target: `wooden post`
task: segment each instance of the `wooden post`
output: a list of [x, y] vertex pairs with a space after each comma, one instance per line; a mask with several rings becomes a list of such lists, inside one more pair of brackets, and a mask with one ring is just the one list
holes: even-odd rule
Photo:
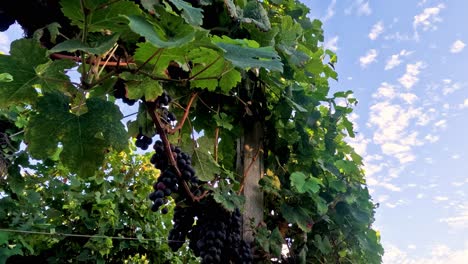
[[245, 200], [243, 219], [243, 239], [247, 242], [253, 242], [252, 228], [251, 223], [254, 228], [263, 221], [263, 194], [260, 189], [259, 182], [264, 172], [263, 167], [263, 154], [262, 150], [263, 128], [261, 121], [256, 121], [251, 124], [244, 124], [244, 136], [238, 141], [238, 153], [241, 153], [240, 158], [238, 161], [238, 171], [241, 172], [244, 177], [243, 193]]

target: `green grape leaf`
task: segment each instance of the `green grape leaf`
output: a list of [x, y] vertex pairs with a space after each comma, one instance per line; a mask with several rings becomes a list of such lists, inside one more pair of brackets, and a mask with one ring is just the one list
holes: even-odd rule
[[359, 174], [359, 169], [356, 164], [355, 162], [347, 160], [338, 160], [335, 162], [335, 166], [342, 172], [347, 175], [354, 175]]
[[313, 225], [313, 221], [311, 217], [312, 213], [307, 209], [303, 207], [293, 207], [284, 203], [283, 202], [280, 209], [283, 216], [288, 222], [297, 224], [302, 231], [306, 232], [310, 232], [311, 229]]
[[332, 246], [327, 236], [325, 236], [322, 240], [322, 237], [318, 234], [317, 233], [314, 237], [313, 244], [325, 255], [330, 254], [328, 253], [332, 252]]
[[138, 100], [144, 96], [146, 101], [153, 101], [164, 92], [160, 82], [152, 79], [146, 76], [139, 75], [133, 74], [129, 72], [124, 72], [119, 76], [127, 82], [125, 83], [128, 92], [127, 95], [129, 99], [134, 99]]
[[299, 23], [295, 22], [291, 16], [282, 16], [281, 18], [281, 22], [279, 26], [280, 30], [280, 32], [277, 36], [276, 34], [277, 42], [283, 46], [290, 47], [296, 46], [298, 38], [303, 34], [303, 31], [301, 26]]
[[264, 8], [261, 2], [253, 1], [248, 1], [244, 8], [242, 16], [241, 21], [245, 23], [252, 23], [257, 26], [260, 30], [267, 31], [271, 30], [271, 24], [268, 15], [267, 11]]
[[119, 34], [114, 34], [110, 36], [105, 36], [100, 40], [95, 42], [92, 46], [81, 41], [77, 39], [66, 40], [58, 44], [51, 49], [48, 53], [56, 53], [65, 51], [70, 52], [74, 52], [78, 50], [93, 54], [100, 55], [104, 54], [112, 48], [116, 43], [119, 38]]
[[272, 232], [270, 238], [270, 252], [271, 252], [273, 256], [277, 257], [281, 256], [282, 250], [282, 246], [284, 242], [284, 240], [280, 232], [278, 227], [276, 227]]
[[[81, 29], [87, 28], [88, 32], [101, 32], [105, 31], [116, 32], [121, 32], [127, 29], [127, 21], [124, 16], [140, 15], [141, 11], [137, 4], [131, 1], [112, 1], [108, 3], [101, 1], [85, 1], [65, 0], [61, 0], [62, 10], [65, 16], [71, 19], [72, 25], [76, 25]], [[86, 17], [80, 4], [84, 2], [87, 14]]]
[[298, 104], [288, 97], [285, 96], [285, 99], [286, 97], [288, 103], [294, 108], [298, 111], [300, 112], [307, 113], [308, 111], [307, 109]]
[[224, 69], [225, 63], [221, 55], [216, 51], [212, 49], [201, 47], [202, 48], [192, 49], [188, 55], [190, 61], [193, 63], [191, 81], [191, 87], [206, 88], [210, 91], [214, 91], [218, 86], [218, 78], [222, 73]]
[[191, 4], [185, 1], [179, 0], [167, 0], [169, 1], [176, 6], [177, 9], [182, 10], [182, 14], [181, 15], [187, 23], [192, 25], [195, 26], [201, 26], [203, 22], [203, 9], [193, 7]]
[[50, 37], [50, 41], [55, 44], [57, 36], [59, 35], [59, 28], [61, 27], [59, 23], [55, 22], [52, 23], [40, 29], [36, 30], [33, 34], [33, 39], [36, 41], [40, 42], [40, 40], [43, 36], [45, 28], [46, 29], [48, 30]]
[[270, 250], [270, 231], [264, 226], [259, 226], [259, 227], [255, 229], [255, 234], [254, 238], [256, 243], [260, 246], [260, 248], [266, 252], [269, 252]]
[[309, 192], [313, 194], [317, 193], [320, 189], [320, 185], [322, 185], [321, 180], [317, 178], [311, 176], [307, 177], [304, 173], [300, 172], [295, 172], [290, 175], [291, 186], [294, 186], [299, 193], [304, 193]]
[[228, 93], [233, 88], [237, 86], [237, 84], [241, 82], [241, 73], [237, 70], [233, 68], [231, 68], [223, 73], [218, 85], [223, 92]]
[[214, 159], [211, 153], [213, 150], [213, 144], [214, 140], [206, 136], [203, 136], [197, 139], [197, 148], [196, 146], [192, 155], [192, 164], [195, 170], [196, 170], [196, 174], [199, 179], [203, 181], [209, 181], [214, 179], [217, 174], [218, 176], [221, 172], [221, 168]]
[[232, 39], [226, 36], [221, 37], [214, 36], [212, 40], [214, 44], [215, 44], [225, 52], [225, 58], [233, 63], [233, 65], [242, 69], [257, 68], [262, 68], [283, 72], [283, 65], [280, 57], [272, 47], [259, 47], [258, 43], [252, 40], [248, 40]]
[[[147, 61], [147, 65], [151, 65], [153, 72], [156, 76], [168, 78], [165, 71], [171, 62], [175, 62], [180, 65], [186, 63], [186, 58], [185, 56], [188, 52], [186, 47], [177, 47], [169, 49], [156, 48], [153, 44], [146, 42], [137, 44], [138, 48], [137, 48], [134, 56], [135, 60], [142, 63]], [[152, 59], [148, 61], [148, 58], [152, 58]]]
[[37, 97], [37, 92], [35, 88], [39, 88], [44, 91], [59, 90], [65, 90], [71, 87], [70, 79], [64, 72], [65, 69], [73, 67], [76, 63], [69, 61], [51, 61], [46, 54], [46, 50], [38, 45], [40, 44], [28, 39], [21, 39], [12, 41], [10, 55], [0, 55], [0, 69], [6, 72], [0, 72], [7, 80], [0, 82], [0, 107], [7, 107], [17, 103], [34, 103]]
[[233, 129], [233, 125], [231, 124], [233, 121], [233, 117], [231, 116], [229, 116], [225, 113], [221, 113], [218, 115], [214, 115], [213, 117], [218, 127], [220, 127], [224, 128], [228, 130], [232, 130]]
[[144, 18], [140, 16], [132, 15], [134, 16], [126, 16], [129, 22], [129, 26], [131, 30], [140, 35], [144, 37], [149, 42], [155, 46], [159, 48], [164, 48], [177, 47], [192, 41], [195, 36], [195, 32], [192, 27], [185, 24], [179, 20], [175, 16], [166, 18], [169, 19], [173, 19], [174, 26], [172, 25], [176, 31], [169, 36], [161, 26], [153, 24], [148, 21]]
[[242, 208], [243, 205], [245, 201], [245, 197], [240, 195], [238, 195], [234, 192], [232, 190], [229, 185], [225, 184], [223, 181], [219, 183], [219, 188], [215, 188], [214, 192], [213, 193], [213, 198], [227, 210], [231, 212], [232, 212], [237, 208]]
[[37, 107], [37, 114], [31, 117], [27, 128], [25, 132], [25, 140], [32, 157], [39, 159], [47, 159], [55, 154], [60, 143], [63, 149], [60, 155], [60, 159], [64, 165], [74, 172], [81, 176], [90, 176], [101, 166], [104, 159], [104, 154], [112, 147], [118, 151], [123, 150], [127, 145], [127, 135], [121, 120], [123, 117], [117, 106], [112, 103], [96, 98], [91, 98], [86, 101], [88, 112], [79, 116], [77, 116], [69, 112], [69, 99], [61, 94], [55, 93], [46, 94], [38, 100]]

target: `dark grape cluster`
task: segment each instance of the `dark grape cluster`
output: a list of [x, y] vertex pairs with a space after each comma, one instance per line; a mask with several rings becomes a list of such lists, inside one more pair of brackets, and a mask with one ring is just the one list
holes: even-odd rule
[[145, 135], [140, 131], [136, 138], [135, 145], [143, 150], [147, 150], [150, 144], [151, 146], [152, 142], [152, 138]]
[[[149, 197], [153, 202], [153, 206], [152, 204], [151, 210], [155, 212], [159, 210], [160, 207], [168, 202], [166, 197], [170, 196], [173, 192], [177, 192], [179, 188], [178, 183], [178, 178], [172, 168], [169, 168], [162, 172], [158, 179], [153, 186], [154, 192], [150, 193]], [[161, 211], [164, 215], [168, 212], [166, 206]]]
[[168, 244], [172, 251], [177, 251], [183, 245], [188, 234], [192, 228], [194, 221], [194, 211], [192, 207], [188, 207], [176, 206], [174, 210], [173, 221], [174, 222], [173, 227], [170, 231], [168, 236], [168, 240], [169, 240]]
[[131, 106], [135, 104], [136, 100], [132, 99], [129, 99], [127, 96], [127, 89], [125, 84], [125, 80], [118, 78], [116, 82], [113, 87], [113, 94], [115, 98], [120, 99], [126, 104]]
[[196, 213], [197, 219], [196, 224], [188, 234], [188, 238], [190, 239], [189, 246], [193, 251], [195, 255], [201, 258], [203, 264], [226, 263], [232, 263], [247, 264], [252, 263], [252, 256], [249, 248], [246, 252], [242, 245], [248, 246], [241, 238], [241, 217], [240, 212], [237, 208], [233, 213], [229, 212], [213, 200], [206, 204], [201, 204]]
[[169, 105], [170, 102], [171, 104], [172, 98], [165, 92], [164, 92], [155, 100], [156, 104], [160, 107]]

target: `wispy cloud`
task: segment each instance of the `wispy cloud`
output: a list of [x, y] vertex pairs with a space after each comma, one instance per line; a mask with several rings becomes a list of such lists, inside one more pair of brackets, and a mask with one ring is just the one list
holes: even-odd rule
[[384, 69], [387, 70], [393, 69], [402, 63], [401, 57], [409, 56], [409, 55], [413, 53], [404, 49], [399, 52], [399, 53], [391, 55], [391, 57], [387, 59], [387, 62]]
[[335, 12], [336, 0], [332, 0], [332, 1], [329, 5], [327, 9], [327, 12], [325, 16], [321, 19], [323, 23], [324, 22], [325, 22], [332, 18], [335, 14]]
[[463, 203], [465, 204], [458, 205], [456, 210], [457, 210], [456, 214], [450, 217], [440, 219], [439, 221], [445, 223], [450, 227], [457, 229], [468, 229], [468, 203]]
[[436, 30], [437, 29], [437, 25], [436, 24], [441, 22], [443, 20], [442, 19], [439, 15], [441, 11], [446, 6], [442, 3], [438, 5], [433, 7], [426, 8], [419, 14], [415, 16], [414, 15], [413, 26], [416, 36], [418, 35], [418, 30], [420, 27], [424, 31], [432, 30]]
[[345, 9], [345, 14], [349, 15], [353, 13], [354, 11], [355, 13], [360, 16], [363, 15], [369, 16], [368, 15], [372, 14], [372, 10], [369, 4], [369, 1], [359, 0], [355, 0], [349, 7]]
[[370, 64], [376, 61], [378, 54], [377, 50], [373, 49], [372, 49], [368, 51], [365, 56], [360, 57], [359, 59], [361, 67], [365, 68], [366, 67]]
[[443, 95], [447, 95], [453, 93], [458, 90], [467, 85], [459, 82], [454, 82], [450, 79], [445, 79], [441, 81], [443, 85], [442, 87], [442, 91]]
[[339, 48], [338, 49], [338, 44], [339, 36], [335, 36], [325, 42], [324, 44], [324, 48], [327, 49], [329, 49], [336, 52]]
[[430, 134], [429, 134], [425, 136], [425, 140], [426, 140], [431, 143], [434, 143], [438, 141], [439, 140], [439, 136], [434, 135]]
[[439, 264], [443, 263], [458, 264], [465, 264], [468, 257], [468, 245], [465, 245], [464, 249], [457, 250], [449, 248], [448, 246], [441, 244], [432, 246], [430, 249], [430, 255], [426, 257], [418, 257], [408, 253], [392, 244], [387, 244], [389, 245], [385, 245], [385, 253], [383, 257], [383, 264]]
[[459, 40], [457, 40], [451, 45], [450, 52], [453, 53], [458, 53], [462, 51], [465, 47], [466, 45], [463, 41]]
[[368, 36], [371, 40], [376, 40], [380, 34], [382, 34], [384, 30], [384, 26], [382, 21], [380, 21], [373, 25], [373, 26]]
[[459, 105], [460, 110], [461, 109], [468, 108], [468, 98], [466, 99], [465, 99], [463, 103]]
[[405, 88], [409, 89], [414, 86], [415, 83], [419, 81], [418, 75], [420, 74], [420, 70], [425, 67], [423, 61], [419, 61], [414, 64], [407, 64], [405, 74], [400, 78], [398, 80], [402, 86], [403, 85]]

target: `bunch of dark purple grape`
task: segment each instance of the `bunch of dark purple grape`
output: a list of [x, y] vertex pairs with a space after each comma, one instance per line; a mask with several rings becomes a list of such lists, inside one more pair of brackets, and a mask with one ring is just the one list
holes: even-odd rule
[[195, 255], [200, 257], [203, 264], [226, 263], [232, 263], [247, 264], [252, 263], [252, 255], [249, 248], [247, 252], [242, 246], [247, 245], [241, 238], [241, 217], [240, 212], [237, 208], [233, 213], [229, 212], [216, 202], [212, 201], [207, 204], [201, 204], [197, 211], [197, 220], [196, 224], [188, 234], [188, 238], [190, 239], [189, 246], [193, 251]]
[[152, 144], [152, 138], [145, 135], [140, 131], [136, 138], [135, 145], [143, 150], [147, 150], [150, 144]]
[[118, 78], [116, 82], [113, 87], [113, 94], [116, 99], [122, 99], [122, 101], [126, 104], [131, 106], [135, 104], [136, 100], [132, 99], [129, 99], [127, 96], [127, 89], [125, 84], [125, 80]]
[[[153, 202], [153, 206], [152, 204], [151, 210], [155, 212], [159, 210], [162, 205], [167, 204], [168, 201], [166, 197], [170, 196], [173, 192], [177, 192], [179, 188], [178, 183], [178, 178], [172, 168], [168, 168], [162, 172], [158, 178], [157, 182], [155, 182], [153, 186], [154, 192], [150, 193], [149, 197]], [[161, 213], [166, 214], [168, 211], [167, 207], [164, 207], [161, 211]]]
[[174, 223], [172, 228], [169, 233], [168, 238], [169, 241], [168, 244], [172, 251], [176, 252], [183, 245], [188, 234], [192, 229], [194, 222], [194, 207], [188, 207], [176, 206], [174, 210], [173, 221]]

